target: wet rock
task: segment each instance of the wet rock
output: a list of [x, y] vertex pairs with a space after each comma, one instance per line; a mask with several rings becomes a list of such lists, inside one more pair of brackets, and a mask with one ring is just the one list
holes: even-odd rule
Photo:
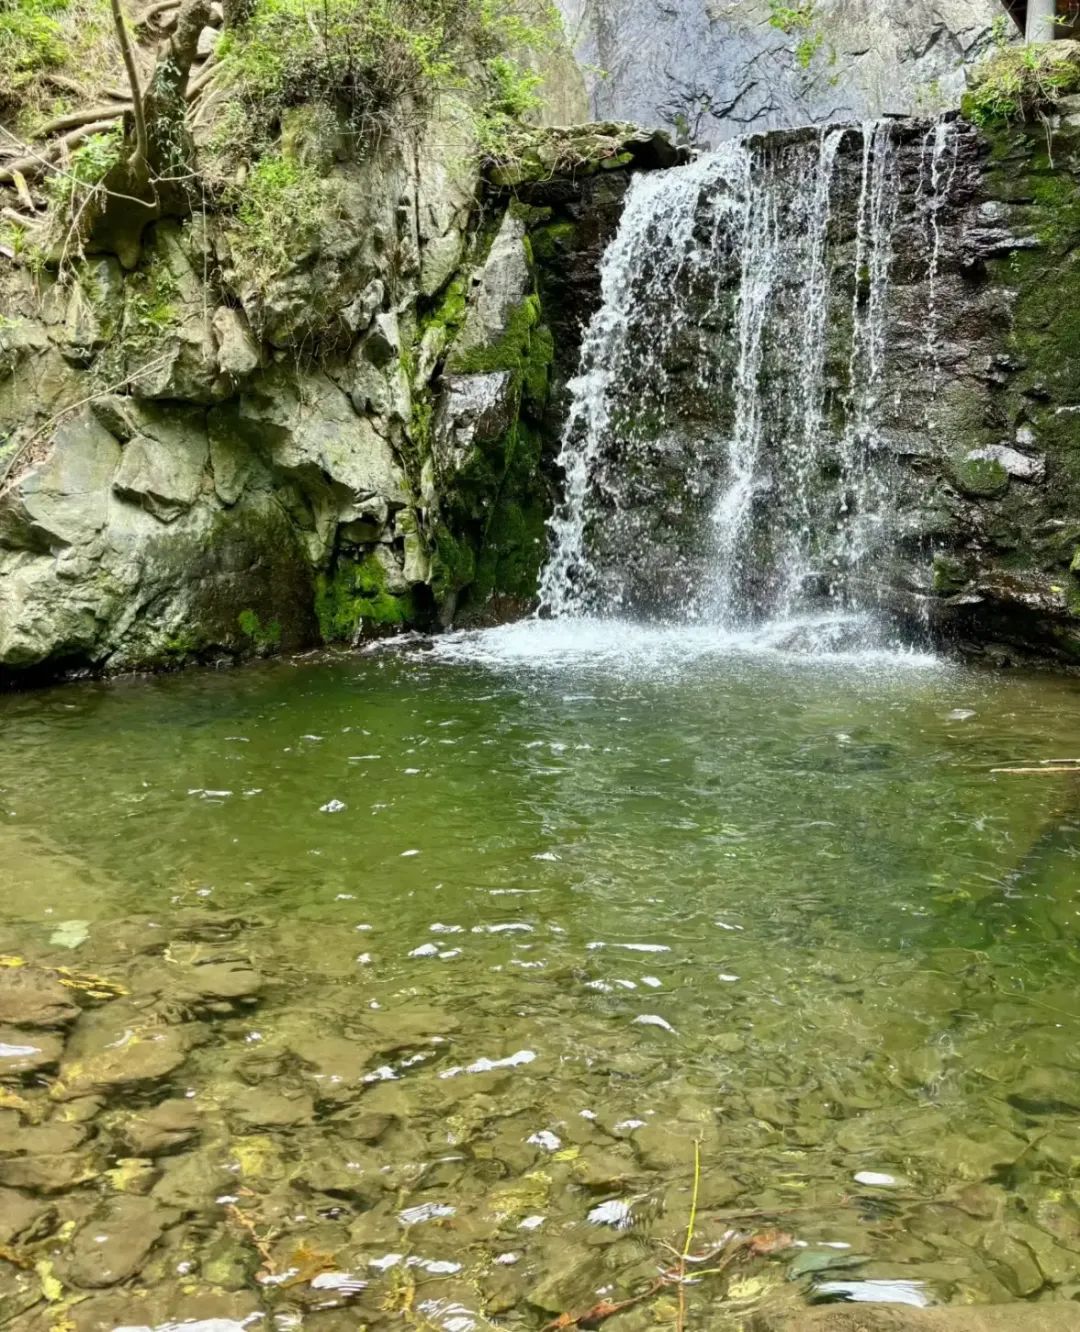
[[331, 1138], [321, 1137], [303, 1151], [294, 1179], [311, 1191], [372, 1206], [380, 1200], [391, 1183], [389, 1177], [381, 1175], [376, 1164], [347, 1143]]
[[66, 1026], [78, 1016], [79, 1010], [72, 997], [72, 992], [60, 984], [54, 975], [34, 967], [2, 967], [0, 971], [0, 1024], [17, 1028], [45, 1028]]
[[1033, 1294], [1044, 1285], [1044, 1277], [1030, 1249], [1004, 1227], [996, 1225], [988, 1229], [983, 1239], [982, 1248], [995, 1266], [999, 1278], [1014, 1295], [1023, 1298]]
[[110, 1200], [99, 1207], [76, 1233], [65, 1268], [70, 1280], [81, 1287], [98, 1288], [118, 1284], [137, 1272], [160, 1237], [171, 1217], [165, 1210], [149, 1199], [125, 1196]]
[[55, 1207], [39, 1198], [31, 1197], [8, 1188], [0, 1188], [0, 1246], [6, 1246], [48, 1233], [56, 1214]]
[[387, 1113], [369, 1110], [362, 1103], [335, 1115], [333, 1121], [349, 1138], [367, 1145], [375, 1145], [398, 1121], [397, 1116]]
[[584, 1187], [591, 1190], [610, 1191], [620, 1188], [640, 1171], [636, 1161], [599, 1148], [585, 1147], [578, 1158], [572, 1163], [573, 1178]]
[[235, 1193], [236, 1175], [223, 1160], [202, 1151], [167, 1159], [161, 1179], [153, 1187], [151, 1196], [164, 1205], [176, 1208], [186, 1213], [212, 1212], [220, 1216], [220, 1208], [215, 1201], [218, 1197]]
[[182, 1065], [193, 1043], [193, 1033], [184, 1027], [162, 1025], [122, 1001], [82, 1018], [73, 1034], [60, 1069], [60, 1079], [51, 1092], [57, 1100], [73, 1099], [91, 1092], [135, 1086], [164, 1079]]
[[120, 1158], [115, 1167], [105, 1171], [104, 1176], [114, 1191], [142, 1196], [148, 1195], [160, 1178], [162, 1171], [152, 1160], [143, 1158]]
[[253, 1127], [275, 1128], [288, 1127], [311, 1122], [314, 1116], [314, 1104], [311, 1098], [304, 1094], [289, 1095], [267, 1091], [260, 1088], [251, 1088], [244, 1091], [234, 1098], [230, 1107], [234, 1115], [244, 1123]]
[[52, 1122], [37, 1124], [24, 1124], [18, 1114], [13, 1111], [0, 1111], [0, 1156], [19, 1155], [62, 1155], [73, 1151], [83, 1143], [87, 1136], [87, 1130], [83, 1125]]
[[925, 1332], [1080, 1332], [1080, 1305], [1067, 1301], [1046, 1303], [1029, 1303], [924, 1309], [863, 1304], [802, 1311], [794, 1314], [758, 1313], [751, 1322], [752, 1332]]
[[0, 1158], [0, 1184], [45, 1195], [64, 1193], [95, 1178], [99, 1172], [96, 1162], [90, 1153], [71, 1153], [60, 1155], [30, 1155]]
[[190, 1278], [182, 1281], [164, 1282], [147, 1289], [135, 1284], [120, 1290], [100, 1291], [74, 1304], [66, 1314], [73, 1332], [108, 1332], [121, 1328], [185, 1328], [189, 1332], [240, 1332], [243, 1328], [256, 1332], [266, 1332], [267, 1321], [258, 1295], [250, 1291], [231, 1293], [219, 1291], [192, 1290]]
[[200, 1121], [199, 1111], [189, 1099], [169, 1099], [158, 1104], [126, 1123], [122, 1130], [124, 1139], [134, 1154], [140, 1157], [151, 1157], [170, 1153], [189, 1143], [198, 1132]]
[[63, 1040], [53, 1033], [2, 1026], [0, 1030], [0, 1080], [14, 1078], [58, 1064], [63, 1050]]
[[559, 1244], [554, 1250], [545, 1250], [541, 1265], [547, 1270], [527, 1291], [525, 1297], [528, 1303], [547, 1313], [558, 1315], [568, 1310], [595, 1302], [594, 1289], [602, 1283], [602, 1261], [593, 1253], [582, 1254], [576, 1246]]
[[259, 1265], [259, 1259], [250, 1245], [227, 1235], [223, 1235], [213, 1240], [200, 1252], [199, 1268], [202, 1278], [211, 1285], [226, 1291], [238, 1291], [247, 1287], [252, 1280]]

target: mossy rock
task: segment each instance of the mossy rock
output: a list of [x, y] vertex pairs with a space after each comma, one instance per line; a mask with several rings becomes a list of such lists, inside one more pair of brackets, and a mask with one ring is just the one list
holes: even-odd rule
[[1009, 474], [1003, 464], [995, 459], [968, 454], [962, 458], [954, 458], [949, 465], [949, 470], [954, 483], [961, 492], [973, 498], [992, 498], [1004, 494], [1009, 484]]
[[368, 627], [404, 626], [416, 622], [417, 614], [412, 591], [397, 595], [387, 592], [385, 570], [374, 554], [370, 553], [358, 561], [341, 561], [332, 573], [318, 575], [316, 581], [315, 610], [323, 642], [354, 642]]

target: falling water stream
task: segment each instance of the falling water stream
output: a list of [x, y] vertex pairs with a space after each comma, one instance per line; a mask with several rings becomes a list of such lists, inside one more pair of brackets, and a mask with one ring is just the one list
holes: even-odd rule
[[[815, 139], [738, 141], [662, 177], [639, 177], [630, 190], [618, 235], [602, 261], [602, 304], [587, 331], [561, 452], [566, 491], [552, 522], [552, 553], [540, 586], [543, 610], [554, 617], [593, 614], [704, 622], [728, 631], [755, 623], [826, 617], [831, 645], [839, 612], [848, 612], [863, 638], [871, 634], [875, 563], [889, 540], [893, 465], [878, 436], [886, 367], [894, 241], [901, 196], [894, 127], [886, 120], [855, 128], [823, 128]], [[940, 207], [951, 186], [956, 150], [948, 123], [941, 121], [928, 132], [924, 209], [932, 237], [926, 348], [934, 354]], [[859, 168], [854, 187], [838, 165], [857, 142]]]

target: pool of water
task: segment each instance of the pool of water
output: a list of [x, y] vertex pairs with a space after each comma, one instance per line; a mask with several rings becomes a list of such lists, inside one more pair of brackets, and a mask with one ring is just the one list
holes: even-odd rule
[[[1080, 955], [1077, 950], [1080, 789], [1077, 777], [993, 772], [1080, 756], [1080, 691], [1075, 681], [973, 672], [914, 653], [799, 653], [786, 633], [720, 639], [713, 631], [532, 624], [229, 671], [68, 687], [0, 699], [0, 948], [6, 971], [59, 976], [81, 1008], [59, 1065], [0, 1083], [0, 1182], [55, 1213], [0, 1246], [0, 1307], [15, 1329], [44, 1327], [43, 1301], [61, 1302], [75, 1328], [157, 1325], [185, 1317], [277, 1318], [279, 1327], [541, 1327], [561, 1314], [650, 1291], [606, 1326], [739, 1327], [752, 1310], [845, 1296], [933, 1303], [1080, 1296]], [[79, 1248], [133, 1220], [149, 1241], [98, 1281]], [[62, 1124], [78, 1128], [41, 1151], [25, 1133]], [[679, 1282], [684, 1249], [713, 1274]]]

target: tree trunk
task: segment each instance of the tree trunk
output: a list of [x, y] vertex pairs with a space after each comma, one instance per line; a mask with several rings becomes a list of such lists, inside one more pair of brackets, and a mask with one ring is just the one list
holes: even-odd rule
[[1027, 43], [1045, 42], [1055, 39], [1056, 8], [1056, 0], [1028, 0], [1025, 36]]

